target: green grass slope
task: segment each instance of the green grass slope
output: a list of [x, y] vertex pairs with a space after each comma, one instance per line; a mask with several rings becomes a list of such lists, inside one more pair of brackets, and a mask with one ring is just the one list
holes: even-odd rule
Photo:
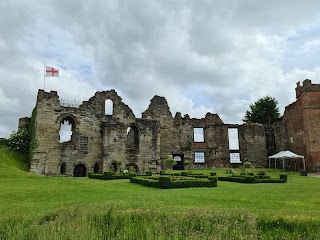
[[0, 148], [0, 177], [9, 176], [22, 176], [27, 174], [28, 170], [28, 157], [24, 154], [10, 150], [6, 147], [2, 146]]
[[[0, 147], [0, 239], [320, 239], [320, 207], [320, 178], [307, 177], [299, 176], [299, 172], [290, 172], [287, 184], [245, 184], [226, 182], [218, 182], [218, 188], [160, 189], [155, 189], [131, 183], [127, 180], [118, 180], [106, 181], [84, 178], [60, 177], [41, 176], [27, 172], [26, 156]], [[219, 176], [225, 175], [226, 169], [193, 170], [207, 174], [213, 171]], [[281, 171], [265, 169], [272, 177], [278, 177]]]

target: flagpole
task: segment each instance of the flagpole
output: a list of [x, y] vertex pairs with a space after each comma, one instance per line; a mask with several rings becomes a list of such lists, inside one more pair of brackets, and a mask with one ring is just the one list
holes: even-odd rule
[[44, 64], [44, 77], [43, 75], [44, 81], [43, 89], [45, 92], [45, 77], [46, 73], [45, 68], [45, 62]]

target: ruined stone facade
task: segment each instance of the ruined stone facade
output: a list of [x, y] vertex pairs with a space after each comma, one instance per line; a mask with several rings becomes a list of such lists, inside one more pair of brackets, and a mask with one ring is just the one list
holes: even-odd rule
[[[136, 118], [132, 111], [122, 100], [114, 90], [98, 92], [88, 100], [76, 106], [63, 104], [56, 91], [46, 92], [39, 89], [34, 120], [36, 146], [34, 150], [30, 171], [41, 174], [52, 175], [86, 176], [89, 170], [96, 173], [119, 168], [119, 164], [136, 169], [141, 172], [149, 171], [158, 172], [164, 167], [161, 161], [171, 155], [177, 162], [176, 169], [184, 169], [187, 161], [192, 163], [188, 168], [217, 167], [227, 167], [246, 161], [250, 161], [256, 166], [267, 166], [267, 156], [282, 150], [290, 150], [306, 157], [307, 168], [320, 169], [320, 85], [313, 84], [307, 78], [302, 85], [297, 82], [296, 93], [297, 101], [287, 106], [284, 113], [283, 120], [270, 126], [264, 126], [260, 124], [225, 124], [217, 114], [207, 113], [205, 117], [200, 119], [190, 118], [187, 113], [184, 117], [178, 112], [173, 116], [165, 98], [158, 96], [153, 97], [147, 110], [143, 112], [141, 118]], [[72, 130], [71, 140], [60, 142], [60, 128], [62, 123], [70, 123]], [[229, 142], [229, 129], [237, 129], [239, 147], [235, 149], [230, 149]], [[29, 127], [30, 118], [22, 118], [19, 122], [19, 127]], [[111, 112], [107, 113], [105, 107], [108, 101], [112, 103]], [[201, 140], [195, 139], [196, 129], [202, 134]], [[238, 156], [238, 161], [233, 165], [232, 156]]]
[[[242, 161], [251, 161], [254, 165], [261, 166], [266, 165], [267, 152], [265, 132], [264, 126], [259, 124], [250, 124], [238, 125], [224, 124], [217, 114], [207, 113], [205, 117], [201, 119], [190, 118], [187, 114], [183, 118], [179, 112], [173, 117], [165, 98], [158, 96], [153, 97], [147, 110], [143, 112], [141, 118], [136, 118], [132, 111], [122, 100], [114, 90], [98, 92], [92, 97], [78, 106], [67, 106], [61, 102], [56, 91], [47, 92], [39, 90], [37, 100], [34, 126], [35, 130], [36, 147], [31, 162], [31, 172], [49, 175], [85, 176], [90, 171], [97, 173], [117, 168], [120, 162], [127, 167], [133, 166], [137, 171], [143, 172], [148, 171], [158, 172], [164, 168], [162, 160], [172, 155], [177, 161], [176, 169], [184, 169], [186, 160], [190, 161], [193, 168], [217, 166], [231, 166], [230, 159], [230, 154], [238, 154]], [[60, 137], [59, 132], [62, 123], [69, 123], [72, 127], [72, 135], [70, 140], [66, 142], [59, 142]], [[229, 150], [228, 128], [238, 129], [239, 148]], [[194, 131], [199, 128], [203, 133], [203, 140], [195, 142]], [[105, 103], [111, 100], [112, 104], [112, 112], [109, 114], [105, 112]]]
[[305, 79], [301, 87], [300, 82], [297, 83], [296, 92], [296, 101], [286, 107], [284, 112], [283, 121], [287, 131], [287, 144], [286, 148], [298, 154], [305, 156], [307, 168], [320, 170], [320, 84], [312, 84], [311, 80]]

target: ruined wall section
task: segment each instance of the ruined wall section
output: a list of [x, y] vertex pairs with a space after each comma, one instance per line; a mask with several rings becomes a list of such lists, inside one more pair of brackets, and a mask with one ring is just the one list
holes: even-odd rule
[[125, 162], [126, 158], [126, 148], [127, 128], [128, 124], [121, 123], [116, 119], [110, 116], [108, 120], [102, 123], [103, 149], [103, 171], [109, 171], [113, 161], [118, 161]]
[[59, 102], [59, 98], [56, 91], [52, 91], [49, 93], [44, 92], [43, 90], [39, 90], [37, 98], [36, 108], [37, 108], [35, 119], [35, 137], [37, 142], [37, 146], [34, 150], [33, 156], [31, 162], [30, 171], [40, 174], [47, 174], [52, 170], [47, 167], [49, 162], [55, 161], [59, 161], [61, 155], [56, 150], [58, 146], [59, 136], [56, 131], [57, 125], [55, 122], [59, 115], [60, 114], [53, 109], [59, 109], [60, 105]]
[[106, 91], [96, 92], [94, 96], [89, 99], [88, 101], [84, 101], [80, 106], [79, 108], [97, 115], [97, 117], [102, 118], [102, 121], [107, 121], [108, 119], [108, 114], [106, 117], [105, 110], [105, 103], [108, 99], [112, 101], [113, 105], [113, 111], [112, 116], [113, 118], [117, 118], [120, 122], [128, 122], [126, 123], [132, 122], [135, 120], [135, 116], [132, 111], [127, 105], [122, 102], [122, 98], [118, 95], [116, 91], [112, 89], [111, 91]]
[[218, 124], [214, 125], [210, 125], [205, 128], [205, 137], [207, 145], [207, 151], [206, 155], [208, 164], [210, 166], [217, 166], [215, 167], [224, 166], [229, 166], [230, 161], [229, 154], [228, 130], [227, 126], [223, 124], [222, 124]]
[[154, 96], [151, 100], [150, 104], [147, 110], [142, 113], [142, 119], [149, 120], [155, 120], [159, 122], [160, 128], [160, 158], [163, 159], [167, 158], [169, 154], [176, 153], [174, 152], [179, 152], [180, 148], [179, 143], [179, 130], [175, 128], [174, 120], [170, 111], [167, 101], [164, 97]]
[[238, 129], [239, 141], [240, 154], [242, 162], [246, 161], [250, 161], [254, 166], [267, 166], [267, 152], [266, 143], [265, 130], [264, 125], [256, 123], [247, 124], [239, 125]]
[[[60, 106], [59, 97], [55, 91], [47, 93], [42, 90], [39, 90], [36, 107], [37, 111], [35, 124], [37, 144], [33, 158], [31, 162], [31, 171], [42, 174], [55, 175], [60, 174], [60, 167], [64, 162], [67, 170], [64, 174], [73, 175], [73, 170], [75, 165], [80, 163], [86, 166], [88, 171], [92, 171], [95, 163], [101, 163], [98, 159], [101, 159], [101, 150], [100, 123], [99, 119], [84, 109], [71, 107], [66, 107]], [[70, 141], [62, 143], [59, 142], [59, 137], [60, 125], [65, 119], [72, 123], [73, 129], [72, 137]]]
[[[180, 151], [173, 153], [178, 154], [184, 154], [185, 159], [191, 160], [193, 167], [206, 166], [219, 166], [228, 163], [229, 159], [228, 150], [228, 132], [227, 128], [217, 114], [207, 113], [205, 118], [198, 119], [194, 118], [190, 119], [189, 115], [187, 114], [183, 117], [181, 117], [181, 113], [177, 112], [174, 119], [175, 124], [175, 128], [179, 130], [179, 139]], [[194, 142], [194, 128], [202, 128], [204, 136], [204, 142]], [[205, 163], [194, 163], [194, 152], [205, 152]]]
[[[131, 109], [127, 105], [122, 102], [122, 98], [118, 95], [116, 91], [112, 89], [111, 91], [106, 91], [96, 92], [94, 96], [89, 99], [88, 101], [84, 101], [82, 105], [78, 107], [86, 112], [89, 112], [91, 116], [94, 116], [100, 120], [97, 124], [99, 128], [99, 132], [96, 134], [102, 138], [102, 143], [96, 147], [101, 147], [102, 163], [103, 171], [111, 170], [110, 169], [112, 162], [117, 161], [125, 162], [127, 157], [126, 154], [126, 139], [127, 137], [126, 132], [129, 125], [135, 122], [135, 117]], [[105, 105], [107, 100], [112, 100], [112, 114], [106, 116]]]
[[174, 123], [175, 129], [179, 130], [178, 131], [179, 149], [176, 150], [176, 152], [171, 152], [174, 154], [184, 154], [184, 159], [192, 161], [193, 159], [193, 127], [189, 115], [187, 114], [183, 117], [182, 117], [180, 112], [177, 112], [174, 119]]
[[273, 124], [274, 133], [275, 143], [276, 152], [275, 150], [274, 154], [280, 151], [284, 151], [289, 149], [289, 143], [288, 134], [287, 125], [285, 121], [280, 121]]
[[300, 154], [306, 156], [307, 152], [306, 153], [305, 133], [303, 115], [303, 109], [299, 106], [298, 102], [294, 102], [286, 107], [284, 113], [283, 120], [286, 124], [288, 135], [288, 139], [289, 143], [288, 144], [289, 150], [295, 153]]
[[140, 130], [139, 154], [136, 157], [140, 160], [137, 164], [139, 168], [142, 172], [149, 171], [158, 172], [161, 170], [160, 151], [160, 129], [159, 122], [154, 120], [136, 119], [136, 124]]

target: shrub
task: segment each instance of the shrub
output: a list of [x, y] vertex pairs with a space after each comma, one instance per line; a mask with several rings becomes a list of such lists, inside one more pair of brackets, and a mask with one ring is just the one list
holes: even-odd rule
[[210, 172], [210, 176], [216, 176], [216, 173], [214, 172]]
[[164, 160], [164, 164], [167, 168], [172, 169], [177, 163], [172, 157], [168, 157], [168, 158]]
[[7, 142], [7, 144], [10, 149], [18, 151], [24, 153], [28, 153], [29, 151], [30, 138], [28, 129], [26, 128], [19, 128], [17, 132], [16, 133], [12, 133], [10, 137]]
[[181, 176], [188, 176], [188, 172], [181, 172]]
[[261, 171], [256, 174], [262, 176], [266, 174], [264, 171]]
[[162, 175], [166, 173], [164, 172], [166, 171], [162, 170], [160, 171], [160, 175]]
[[192, 162], [191, 160], [187, 159], [184, 160], [184, 165], [185, 167], [189, 166]]
[[251, 162], [247, 161], [244, 163], [244, 167], [247, 168], [253, 168], [253, 166]]
[[150, 171], [146, 171], [146, 176], [152, 176], [152, 172]]

